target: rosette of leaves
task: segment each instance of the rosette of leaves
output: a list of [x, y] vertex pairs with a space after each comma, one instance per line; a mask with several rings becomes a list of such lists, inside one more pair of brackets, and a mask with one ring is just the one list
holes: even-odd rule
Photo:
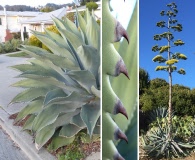
[[[142, 142], [144, 150], [145, 150], [150, 157], [163, 158], [161, 157], [169, 158], [173, 158], [187, 156], [195, 147], [195, 143], [193, 139], [194, 139], [195, 134], [192, 129], [194, 126], [194, 121], [193, 119], [188, 117], [184, 118], [180, 118], [178, 119], [175, 115], [173, 118], [173, 136], [171, 140], [167, 139], [169, 132], [168, 123], [168, 119], [167, 117], [160, 119], [157, 118], [157, 121], [151, 124], [153, 127], [149, 130], [145, 136], [142, 136]], [[193, 124], [189, 123], [193, 122]], [[190, 118], [191, 122], [189, 120]]]
[[[131, 136], [130, 131], [136, 129], [136, 115], [134, 118], [133, 116], [136, 111], [135, 109], [136, 99], [136, 94], [129, 94], [129, 91], [135, 91], [137, 94], [137, 89], [136, 85], [137, 79], [136, 80], [137, 71], [135, 66], [137, 61], [135, 52], [136, 48], [136, 27], [133, 26], [133, 32], [132, 29], [132, 25], [137, 23], [131, 23], [128, 28], [128, 35], [130, 32], [130, 27], [133, 34], [133, 40], [130, 48], [127, 42], [129, 41], [127, 33], [120, 23], [111, 15], [110, 10], [110, 6], [109, 0], [105, 0], [101, 2], [103, 7], [102, 16], [102, 65], [102, 160], [122, 160], [128, 157], [122, 157], [121, 153], [131, 152], [130, 148], [133, 146], [137, 149], [134, 143], [127, 144], [128, 140], [127, 136], [124, 134], [122, 130], [127, 130], [126, 134]], [[127, 76], [129, 79], [128, 74], [124, 60], [130, 62], [126, 65], [135, 67], [130, 72], [133, 77], [133, 81], [131, 78], [131, 82], [135, 82], [129, 85]], [[126, 101], [128, 105], [129, 109], [125, 108], [119, 95], [122, 96], [123, 94], [126, 98], [130, 97], [133, 99], [130, 102]], [[122, 37], [126, 38], [127, 41], [123, 41], [118, 48], [118, 52], [114, 46], [115, 42], [119, 42]], [[119, 139], [121, 140], [117, 148], [115, 146]], [[123, 59], [120, 53], [126, 56], [126, 59]], [[110, 83], [110, 78], [118, 76], [118, 77], [112, 79], [112, 83]], [[133, 19], [136, 20], [136, 14], [134, 14]], [[126, 76], [119, 76], [121, 72]], [[135, 122], [133, 120], [132, 123], [128, 122], [133, 119]], [[122, 94], [118, 93], [123, 90]], [[116, 80], [120, 80], [120, 84]], [[123, 150], [124, 146], [127, 150]], [[134, 88], [130, 88], [131, 85]], [[117, 87], [121, 89], [119, 91]], [[128, 116], [130, 120], [127, 120]], [[117, 118], [120, 118], [119, 122]], [[132, 125], [134, 127], [132, 130]], [[126, 143], [125, 144], [121, 143], [122, 142]], [[123, 148], [122, 149], [121, 145], [122, 144]], [[120, 150], [120, 154], [118, 150]]]
[[25, 102], [25, 107], [19, 112], [15, 122], [18, 122], [22, 120], [27, 116], [28, 118], [23, 127], [24, 130], [31, 130], [34, 136], [36, 148], [39, 149], [51, 139], [51, 145], [54, 150], [73, 141], [76, 134], [83, 129], [87, 129], [89, 135], [95, 134], [99, 134], [99, 130], [100, 124], [99, 120], [100, 114], [100, 80], [99, 76], [100, 56], [100, 29], [93, 15], [86, 11], [86, 16], [84, 19], [78, 12], [77, 14], [78, 28], [73, 22], [66, 18], [63, 20], [53, 18], [54, 23], [60, 35], [45, 29], [45, 34], [38, 32], [32, 31], [33, 33], [52, 53], [40, 48], [32, 46], [24, 46], [19, 49], [33, 57], [29, 60], [29, 64], [24, 64], [13, 66], [11, 67], [18, 70], [22, 73], [18, 77], [24, 79], [14, 84], [12, 86], [25, 88], [25, 90], [18, 94], [10, 103], [18, 103]]

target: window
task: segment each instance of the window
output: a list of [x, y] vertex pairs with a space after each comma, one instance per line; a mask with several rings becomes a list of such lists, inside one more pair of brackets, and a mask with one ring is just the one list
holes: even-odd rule
[[0, 17], [0, 25], [2, 25], [2, 19]]

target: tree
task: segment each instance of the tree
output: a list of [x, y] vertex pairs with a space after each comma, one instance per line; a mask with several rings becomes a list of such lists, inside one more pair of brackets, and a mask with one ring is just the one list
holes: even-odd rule
[[[178, 70], [177, 70], [177, 66], [174, 64], [179, 62], [179, 60], [186, 60], [187, 58], [184, 54], [177, 52], [173, 53], [172, 51], [173, 47], [176, 47], [184, 45], [184, 42], [180, 39], [175, 40], [175, 38], [173, 34], [173, 32], [181, 32], [183, 28], [176, 18], [176, 17], [178, 13], [177, 6], [174, 2], [166, 5], [168, 9], [166, 11], [164, 10], [160, 12], [160, 15], [166, 17], [166, 21], [161, 21], [157, 22], [156, 26], [162, 28], [166, 30], [166, 32], [159, 34], [154, 35], [154, 40], [158, 41], [162, 40], [166, 40], [167, 41], [167, 45], [161, 46], [156, 45], [152, 47], [152, 51], [157, 52], [158, 52], [158, 55], [153, 58], [153, 61], [156, 62], [161, 63], [165, 63], [165, 65], [163, 66], [158, 66], [156, 67], [156, 71], [164, 71], [168, 72], [169, 78], [169, 93], [168, 112], [168, 127], [169, 129], [168, 140], [172, 140], [172, 105], [172, 73], [178, 71], [176, 72], [180, 74], [185, 74], [185, 70], [182, 68]], [[167, 53], [166, 55], [163, 53]]]
[[89, 10], [89, 11], [96, 10], [98, 8], [98, 4], [94, 2], [90, 2], [86, 3], [86, 8], [90, 9]]
[[48, 6], [42, 8], [41, 7], [40, 12], [50, 12], [54, 10], [52, 7], [46, 7]]
[[144, 93], [144, 90], [148, 88], [150, 83], [149, 84], [150, 80], [148, 72], [141, 68], [139, 70], [139, 93], [140, 95]]

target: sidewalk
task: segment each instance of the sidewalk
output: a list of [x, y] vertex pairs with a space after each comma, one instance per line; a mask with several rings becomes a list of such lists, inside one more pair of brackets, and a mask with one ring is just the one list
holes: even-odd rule
[[47, 152], [45, 149], [41, 149], [39, 152], [36, 150], [31, 136], [25, 132], [23, 132], [21, 127], [13, 126], [13, 120], [10, 120], [9, 117], [10, 115], [15, 113], [19, 111], [23, 106], [21, 104], [17, 104], [11, 105], [8, 107], [9, 102], [13, 99], [14, 96], [20, 92], [21, 92], [21, 89], [15, 87], [11, 87], [10, 85], [20, 80], [18, 79], [20, 78], [13, 78], [15, 77], [20, 73], [8, 67], [14, 65], [27, 63], [26, 60], [28, 59], [24, 58], [19, 58], [9, 57], [5, 55], [0, 55], [0, 106], [4, 108], [0, 110], [0, 125], [6, 132], [11, 138], [19, 147], [28, 157], [29, 159], [34, 160], [55, 160], [55, 157]]
[[30, 159], [19, 149], [17, 145], [13, 143], [13, 142], [10, 138], [0, 126], [0, 159], [3, 160], [26, 160]]
[[[8, 106], [9, 102], [23, 89], [20, 89], [15, 87], [11, 87], [10, 85], [20, 80], [18, 79], [20, 78], [13, 78], [15, 77], [20, 73], [8, 67], [13, 65], [22, 64], [26, 63], [27, 58], [22, 58], [8, 57], [5, 55], [0, 55], [0, 105], [3, 109], [0, 108], [0, 125], [6, 132], [11, 138], [27, 156], [30, 160], [55, 160], [56, 158], [45, 150], [44, 148], [39, 151], [36, 150], [31, 136], [25, 132], [23, 132], [21, 127], [15, 126], [13, 126], [13, 120], [10, 120], [9, 117], [10, 115], [18, 112], [23, 107], [22, 104], [15, 104]], [[86, 160], [100, 160], [100, 153], [93, 153], [92, 155], [86, 158]]]

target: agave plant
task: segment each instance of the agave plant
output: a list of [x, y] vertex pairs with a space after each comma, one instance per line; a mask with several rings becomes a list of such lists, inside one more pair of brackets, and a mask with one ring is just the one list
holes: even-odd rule
[[54, 150], [62, 146], [70, 143], [74, 140], [74, 136], [80, 131], [87, 128], [88, 134], [91, 136], [99, 133], [100, 121], [99, 122], [100, 112], [100, 80], [99, 76], [100, 56], [100, 30], [99, 26], [96, 22], [93, 13], [91, 16], [88, 10], [87, 11], [84, 19], [78, 12], [77, 15], [78, 27], [68, 19], [62, 20], [54, 17], [53, 20], [55, 25], [59, 31], [60, 35], [45, 29], [45, 33], [43, 33], [32, 31], [33, 33], [52, 53], [40, 48], [32, 46], [22, 46], [21, 50], [33, 57], [29, 60], [29, 64], [24, 64], [12, 66], [12, 68], [19, 70], [22, 73], [17, 77], [24, 78], [12, 86], [25, 88], [25, 90], [18, 94], [10, 103], [16, 103], [25, 102], [25, 107], [19, 112], [15, 122], [19, 122], [28, 116], [28, 119], [22, 128], [25, 129], [31, 130], [35, 137], [35, 145], [37, 149], [39, 149], [50, 140]]
[[180, 127], [174, 128], [173, 137], [170, 141], [168, 138], [167, 138], [169, 134], [168, 122], [167, 117], [164, 121], [165, 125], [161, 124], [157, 118], [158, 126], [158, 127], [153, 128], [148, 131], [146, 135], [147, 136], [142, 136], [143, 147], [144, 149], [150, 157], [163, 157], [167, 158], [180, 157], [187, 156], [195, 147], [195, 142], [190, 140], [186, 141], [182, 140], [179, 136], [177, 132], [177, 131], [179, 128]]
[[122, 37], [126, 38], [127, 42], [129, 42], [129, 39], [127, 33], [121, 24], [111, 15], [110, 10], [110, 4], [109, 0], [105, 0], [101, 2], [103, 7], [102, 10], [102, 30], [103, 34], [102, 41], [102, 123], [102, 156], [103, 160], [120, 160], [124, 159], [117, 150], [115, 146], [116, 141], [121, 139], [127, 142], [129, 141], [126, 136], [118, 126], [113, 118], [116, 114], [120, 113], [128, 119], [128, 115], [125, 108], [120, 100], [112, 88], [110, 81], [110, 75], [115, 77], [122, 73], [128, 78], [129, 78], [127, 69], [123, 60], [115, 48], [113, 44], [115, 42], [119, 42]]

